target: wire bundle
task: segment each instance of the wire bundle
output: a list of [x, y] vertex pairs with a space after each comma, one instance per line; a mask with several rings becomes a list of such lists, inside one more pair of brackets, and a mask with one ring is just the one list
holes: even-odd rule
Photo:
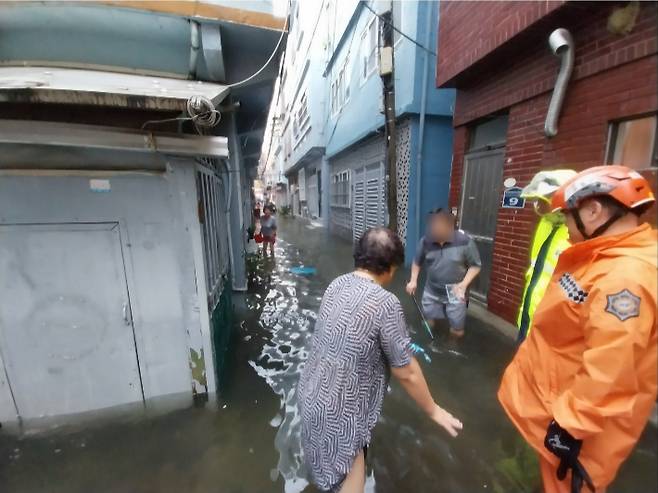
[[221, 120], [221, 115], [219, 111], [215, 109], [213, 102], [209, 99], [203, 96], [197, 95], [193, 95], [187, 100], [186, 109], [190, 119], [193, 121], [198, 130], [201, 128], [211, 128], [216, 126]]

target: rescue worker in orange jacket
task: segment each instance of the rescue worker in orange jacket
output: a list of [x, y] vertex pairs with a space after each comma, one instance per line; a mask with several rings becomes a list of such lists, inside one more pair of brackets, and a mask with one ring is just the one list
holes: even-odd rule
[[630, 453], [642, 432], [656, 400], [658, 384], [656, 370], [658, 359], [656, 328], [657, 294], [657, 233], [638, 217], [655, 202], [648, 183], [639, 173], [622, 166], [603, 166], [586, 170], [564, 184], [552, 197], [552, 210], [564, 213], [572, 245], [561, 254], [549, 287], [535, 314], [532, 329], [504, 374], [498, 397], [508, 415], [523, 436], [540, 455], [540, 466], [545, 493], [580, 492], [584, 484], [592, 491], [601, 492], [613, 481], [620, 466]]

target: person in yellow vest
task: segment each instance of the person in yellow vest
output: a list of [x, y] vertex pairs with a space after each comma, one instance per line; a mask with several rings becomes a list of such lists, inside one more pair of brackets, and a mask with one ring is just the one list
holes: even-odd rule
[[540, 217], [531, 245], [530, 266], [525, 275], [525, 285], [517, 321], [518, 331], [518, 343], [522, 342], [527, 336], [531, 326], [534, 313], [547, 288], [558, 260], [560, 253], [570, 246], [568, 230], [564, 221], [564, 215], [550, 212], [550, 205], [551, 198], [555, 192], [561, 186], [576, 175], [575, 171], [564, 169], [561, 170], [542, 171], [536, 174], [522, 192], [521, 197], [533, 203], [535, 210]]

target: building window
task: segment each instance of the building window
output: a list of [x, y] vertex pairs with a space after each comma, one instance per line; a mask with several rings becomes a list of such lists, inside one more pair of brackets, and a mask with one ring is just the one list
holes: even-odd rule
[[366, 26], [362, 35], [362, 80], [365, 81], [375, 70], [377, 66], [378, 33], [378, 26], [377, 17], [373, 17]]
[[310, 128], [310, 118], [308, 110], [307, 96], [305, 92], [300, 99], [298, 106], [293, 119], [293, 133], [295, 140], [295, 150], [299, 144]]
[[345, 207], [350, 207], [350, 177], [349, 170], [348, 170], [332, 175], [331, 200], [332, 206]]
[[337, 115], [345, 105], [349, 99], [350, 93], [350, 87], [348, 73], [348, 59], [346, 59], [333, 82], [331, 86], [331, 111], [332, 115]]
[[607, 164], [620, 164], [635, 169], [644, 169], [658, 166], [658, 150], [656, 144], [656, 136], [658, 132], [658, 119], [656, 115], [642, 117], [610, 123], [607, 157]]

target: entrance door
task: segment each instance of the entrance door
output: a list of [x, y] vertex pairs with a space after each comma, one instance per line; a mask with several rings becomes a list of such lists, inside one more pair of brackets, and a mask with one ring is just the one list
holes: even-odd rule
[[316, 220], [319, 216], [319, 202], [318, 179], [319, 174], [313, 170], [313, 173], [308, 176], [306, 181], [307, 185], [307, 203], [310, 217]]
[[0, 344], [18, 414], [24, 419], [84, 412], [144, 400], [137, 358], [118, 222], [92, 224], [0, 225]]
[[383, 165], [382, 163], [376, 163], [354, 170], [353, 175], [353, 199], [352, 212], [353, 238], [356, 242], [366, 230], [375, 227], [384, 225], [387, 221], [385, 193], [384, 187], [385, 183]]
[[479, 250], [482, 261], [482, 269], [480, 274], [473, 283], [471, 291], [475, 298], [485, 302], [489, 289], [493, 255], [493, 242], [496, 230], [496, 220], [501, 198], [504, 156], [504, 149], [499, 149], [473, 153], [465, 155], [465, 166], [463, 186], [460, 225], [475, 241]]

